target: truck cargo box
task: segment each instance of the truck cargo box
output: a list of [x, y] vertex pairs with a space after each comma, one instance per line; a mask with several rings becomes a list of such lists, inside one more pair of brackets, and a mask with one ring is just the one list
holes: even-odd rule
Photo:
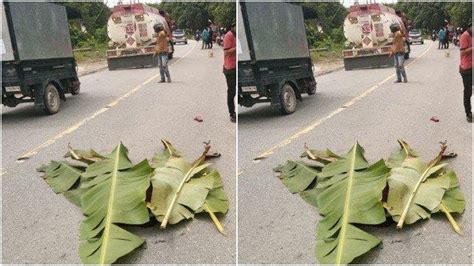
[[[248, 15], [249, 32], [250, 30], [256, 60], [268, 60], [298, 58], [305, 58], [309, 57], [309, 50], [306, 37], [305, 27], [301, 27], [304, 23], [303, 13], [301, 6], [287, 3], [268, 2], [264, 3], [250, 2], [246, 2], [246, 11]], [[239, 62], [250, 58], [243, 53], [242, 58], [239, 57]], [[239, 34], [244, 31], [239, 30]]]
[[32, 60], [58, 58], [72, 58], [73, 54], [68, 25], [66, 11], [65, 7], [53, 3], [29, 2], [16, 2], [9, 5], [11, 15], [13, 31], [15, 32], [15, 37], [18, 50], [18, 60]]

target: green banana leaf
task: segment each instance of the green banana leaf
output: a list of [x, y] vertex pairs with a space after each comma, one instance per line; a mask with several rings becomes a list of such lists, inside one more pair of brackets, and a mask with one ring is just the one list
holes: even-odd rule
[[449, 187], [445, 193], [438, 208], [433, 211], [434, 212], [442, 211], [447, 216], [448, 220], [451, 224], [456, 233], [463, 235], [462, 231], [459, 225], [451, 214], [452, 213], [458, 213], [460, 214], [464, 212], [465, 208], [465, 201], [464, 196], [460, 188], [459, 182], [457, 177], [454, 171], [449, 170], [445, 173], [449, 177], [450, 181]]
[[175, 148], [168, 141], [162, 141], [166, 151], [159, 156], [155, 156], [155, 163], [158, 167], [155, 170], [151, 181], [153, 189], [151, 199], [147, 206], [161, 223], [161, 228], [166, 228], [168, 223], [175, 224], [185, 219], [192, 219], [194, 215], [204, 204], [209, 192], [213, 188], [214, 182], [214, 178], [206, 173], [209, 165], [203, 163], [210, 146], [206, 145], [204, 153], [193, 163], [189, 163], [177, 153]]
[[149, 221], [149, 217], [145, 202], [146, 192], [150, 184], [150, 177], [153, 171], [146, 160], [134, 166], [127, 156], [128, 152], [125, 146], [120, 143], [111, 154], [104, 156], [107, 158], [91, 163], [81, 177], [83, 177], [81, 188], [88, 189], [81, 197], [81, 207], [86, 219], [81, 223], [80, 232], [80, 244], [79, 253], [83, 263], [106, 264], [113, 263], [119, 258], [129, 253], [141, 245], [145, 240], [119, 227], [118, 224], [140, 225]]
[[73, 149], [69, 144], [68, 146], [68, 150], [66, 154], [63, 156], [66, 158], [70, 158], [74, 160], [82, 162], [87, 164], [91, 164], [100, 160], [107, 159], [104, 156], [91, 149], [92, 150], [79, 150]]
[[226, 235], [224, 228], [215, 215], [215, 213], [221, 213], [226, 214], [229, 208], [229, 201], [227, 196], [223, 188], [222, 180], [220, 174], [215, 170], [213, 170], [207, 175], [213, 178], [213, 183], [212, 187], [207, 196], [203, 205], [200, 209], [196, 211], [196, 213], [205, 212], [209, 214], [217, 229], [222, 234]]
[[315, 186], [317, 178], [317, 174], [321, 171], [322, 167], [321, 166], [313, 165], [304, 162], [298, 161], [287, 161], [287, 163], [274, 168], [273, 170], [280, 173], [279, 177], [284, 185], [287, 187], [290, 192], [294, 194], [298, 193], [306, 202], [315, 207], [317, 207], [317, 198], [318, 190]]
[[84, 170], [84, 167], [70, 165], [67, 161], [51, 161], [48, 165], [44, 165], [37, 169], [40, 172], [44, 173], [43, 177], [50, 186], [55, 193], [62, 193], [67, 191], [73, 187], [77, 182], [80, 178]]
[[[421, 219], [429, 218], [432, 212], [439, 206], [444, 195], [450, 184], [450, 177], [446, 175], [443, 169], [448, 165], [440, 162], [447, 146], [443, 145], [440, 152], [437, 157], [427, 164], [421, 161], [418, 157], [405, 155], [412, 153], [412, 151], [407, 153], [402, 145], [403, 141], [399, 141], [402, 147], [397, 160], [392, 160], [391, 166], [394, 166], [388, 179], [389, 191], [387, 201], [385, 205], [392, 218], [397, 222], [397, 228], [402, 228], [404, 223], [411, 224]], [[403, 159], [403, 154], [405, 154], [404, 160], [400, 164], [400, 160]]]
[[364, 157], [364, 150], [357, 142], [349, 152], [340, 158], [326, 165], [318, 175], [317, 189], [320, 189], [317, 199], [320, 213], [323, 217], [318, 224], [317, 231], [316, 255], [320, 263], [343, 264], [350, 263], [353, 259], [366, 253], [379, 244], [380, 240], [358, 228], [356, 224], [374, 225], [383, 223], [386, 219], [381, 200], [389, 170], [382, 159], [371, 166]]
[[182, 156], [180, 152], [175, 149], [171, 143], [163, 139], [161, 141], [165, 148], [162, 153], [160, 152], [156, 153], [152, 159], [152, 163], [151, 163], [154, 168], [164, 167], [166, 163], [169, 159], [172, 156], [176, 157], [180, 157]]
[[292, 193], [299, 193], [305, 191], [310, 185], [314, 183], [317, 178], [317, 174], [321, 171], [322, 167], [311, 165], [307, 163], [300, 161], [287, 161], [287, 163], [274, 168], [273, 170], [280, 173], [279, 177], [283, 183], [288, 189]]
[[305, 144], [305, 152], [299, 157], [303, 158], [307, 158], [311, 160], [319, 162], [325, 165], [334, 161], [341, 158], [340, 156], [331, 151], [332, 150], [326, 149], [325, 151], [315, 150], [309, 149]]
[[398, 152], [392, 153], [386, 163], [389, 168], [391, 168], [400, 167], [405, 159], [408, 157], [418, 157], [418, 155], [409, 145], [406, 141], [402, 140], [397, 140], [400, 146], [400, 150]]

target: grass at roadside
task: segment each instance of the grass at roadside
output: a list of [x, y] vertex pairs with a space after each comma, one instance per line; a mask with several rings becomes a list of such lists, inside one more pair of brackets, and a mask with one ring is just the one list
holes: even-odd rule
[[106, 58], [107, 44], [98, 44], [94, 46], [96, 47], [91, 47], [91, 50], [87, 51], [76, 51], [74, 52], [74, 56], [76, 60], [76, 62], [80, 63], [87, 62], [92, 62], [101, 60]]
[[333, 45], [332, 47], [328, 47], [323, 50], [321, 49], [323, 48], [316, 48], [311, 51], [311, 57], [314, 63], [323, 63], [337, 61], [342, 60], [343, 56], [342, 55], [343, 46], [341, 45]]

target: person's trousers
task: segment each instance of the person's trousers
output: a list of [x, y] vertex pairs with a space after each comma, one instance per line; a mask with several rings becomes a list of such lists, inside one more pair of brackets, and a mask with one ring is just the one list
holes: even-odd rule
[[[465, 74], [461, 74], [463, 80], [464, 90], [464, 106], [466, 114], [467, 115], [473, 114], [472, 113], [471, 107], [472, 87], [472, 69], [469, 70], [468, 69]], [[468, 74], [467, 72], [468, 70], [469, 72]]]
[[158, 57], [160, 70], [161, 81], [165, 81], [165, 76], [169, 81], [170, 79], [170, 75], [168, 67], [168, 54], [166, 53], [160, 53]]
[[444, 41], [440, 39], [439, 40], [438, 49], [442, 49], [444, 46]]
[[397, 78], [398, 81], [402, 81], [402, 76], [404, 81], [408, 80], [407, 79], [406, 74], [404, 66], [404, 61], [405, 61], [404, 57], [404, 53], [396, 53], [394, 57], [395, 63], [396, 72]]
[[228, 109], [230, 116], [236, 117], [235, 116], [235, 107], [234, 100], [236, 93], [236, 70], [235, 68], [232, 70], [226, 70], [225, 77], [226, 77], [227, 87], [227, 101]]

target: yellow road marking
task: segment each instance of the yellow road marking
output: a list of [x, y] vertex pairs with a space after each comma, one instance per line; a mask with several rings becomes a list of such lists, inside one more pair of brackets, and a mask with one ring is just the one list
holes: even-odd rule
[[[331, 118], [337, 114], [345, 110], [349, 107], [362, 99], [391, 79], [396, 75], [392, 74], [375, 85], [371, 87], [358, 96], [343, 104], [343, 106], [335, 110], [325, 117], [322, 118], [315, 121], [309, 125], [298, 131], [291, 136], [285, 139], [257, 156], [254, 160], [255, 163], [258, 163], [262, 160], [267, 158], [272, 155], [275, 151], [280, 149], [286, 146], [303, 135], [309, 133], [322, 123], [327, 120]], [[418, 57], [406, 65], [407, 67], [415, 62], [422, 57], [432, 48], [433, 42], [431, 42], [430, 46]]]
[[[120, 97], [116, 99], [90, 116], [82, 120], [70, 127], [62, 131], [51, 138], [47, 140], [33, 149], [20, 156], [17, 160], [18, 163], [21, 163], [35, 155], [40, 151], [54, 143], [58, 140], [62, 138], [66, 135], [70, 134], [75, 131], [89, 121], [93, 119], [99, 115], [104, 113], [130, 96], [161, 75], [158, 73]], [[169, 66], [175, 65], [192, 52], [197, 45], [197, 41], [192, 48], [180, 58], [170, 64]]]

